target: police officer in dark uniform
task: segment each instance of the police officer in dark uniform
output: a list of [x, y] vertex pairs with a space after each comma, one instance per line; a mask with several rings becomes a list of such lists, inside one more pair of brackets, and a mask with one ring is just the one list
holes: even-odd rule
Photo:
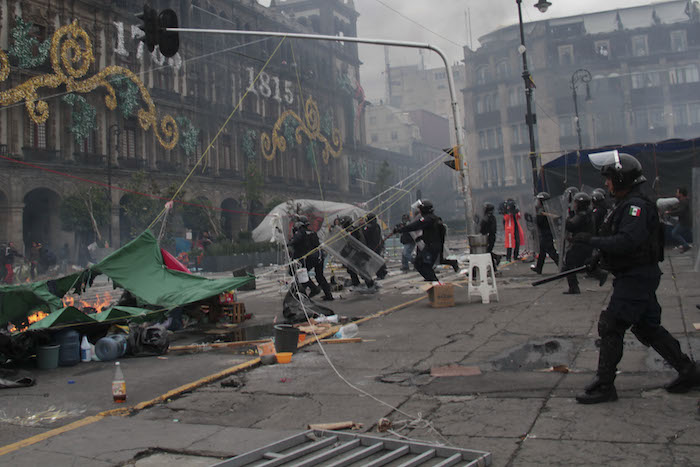
[[[367, 213], [367, 221], [363, 228], [363, 236], [367, 247], [380, 256], [382, 256], [384, 245], [381, 228], [378, 223], [376, 214], [373, 212]], [[386, 265], [385, 263], [377, 272], [377, 278], [381, 280], [385, 278], [388, 273]]]
[[[590, 207], [591, 198], [586, 192], [578, 192], [573, 197], [573, 213], [566, 221], [565, 227], [570, 246], [566, 252], [563, 271], [570, 270], [584, 265], [585, 261], [592, 256], [593, 249], [590, 245], [582, 243], [574, 243], [571, 241], [576, 234], [583, 233], [587, 233], [593, 235], [595, 227], [592, 214]], [[567, 276], [568, 290], [563, 294], [580, 294], [580, 290], [576, 274]]]
[[[310, 229], [308, 220], [304, 215], [294, 224], [294, 232], [289, 244], [293, 251], [292, 258], [301, 262], [302, 266], [309, 270], [313, 269], [315, 274], [316, 279], [324, 293], [323, 300], [333, 300], [330, 287], [323, 273], [323, 262], [322, 253], [319, 247], [320, 244], [318, 236], [314, 231]], [[304, 293], [308, 287], [310, 290], [309, 298], [317, 295], [320, 291], [318, 287], [310, 278], [309, 281], [299, 285]]]
[[597, 188], [593, 190], [591, 197], [593, 206], [593, 216], [596, 230], [596, 234], [598, 233], [605, 217], [610, 207], [608, 204], [604, 190], [600, 188]]
[[439, 256], [442, 247], [437, 216], [433, 213], [433, 203], [428, 200], [421, 200], [419, 205], [420, 217], [414, 221], [403, 227], [396, 227], [393, 233], [401, 233], [422, 230], [422, 235], [415, 239], [418, 249], [414, 262], [414, 265], [416, 269], [426, 281], [439, 281], [434, 271], [433, 267]]
[[585, 232], [577, 234], [573, 240], [600, 249], [602, 265], [614, 274], [613, 291], [610, 302], [599, 318], [598, 328], [600, 343], [598, 367], [595, 379], [585, 387], [585, 392], [576, 396], [578, 403], [591, 404], [618, 400], [614, 383], [617, 367], [623, 355], [623, 341], [626, 330], [630, 328], [639, 341], [646, 346], [650, 346], [680, 374], [664, 388], [671, 393], [684, 393], [695, 387], [700, 387], [700, 367], [681, 351], [679, 342], [661, 325], [661, 309], [656, 296], [661, 274], [658, 262], [663, 260], [663, 234], [655, 205], [641, 193], [639, 186], [646, 181], [640, 164], [633, 156], [615, 151], [588, 155], [590, 160], [606, 179], [606, 186], [617, 202], [605, 218], [598, 236]]
[[547, 254], [558, 266], [559, 260], [559, 256], [554, 245], [554, 240], [550, 225], [548, 218], [551, 214], [546, 212], [544, 202], [551, 198], [548, 192], [541, 192], [536, 195], [537, 204], [536, 207], [536, 225], [538, 230], [539, 244], [539, 252], [536, 264], [531, 266], [531, 270], [538, 274], [541, 274]]
[[497, 230], [497, 222], [494, 213], [495, 207], [492, 203], [486, 202], [483, 207], [483, 212], [484, 216], [480, 223], [480, 234], [487, 236], [487, 252], [491, 254], [493, 269], [494, 267], [494, 273], [497, 272], [497, 267], [501, 260], [501, 256], [493, 252], [495, 245]]

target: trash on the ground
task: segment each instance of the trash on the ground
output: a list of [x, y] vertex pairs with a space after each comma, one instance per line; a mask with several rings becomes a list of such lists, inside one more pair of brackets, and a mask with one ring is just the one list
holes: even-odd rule
[[693, 323], [693, 325], [695, 329], [696, 330], [700, 330], [700, 323]]
[[391, 429], [392, 427], [392, 421], [386, 418], [381, 418], [378, 422], [377, 427], [377, 431], [380, 432], [385, 432]]
[[435, 282], [427, 286], [427, 291], [430, 303], [433, 308], [451, 307], [455, 306], [454, 295], [454, 287], [452, 284]]
[[11, 418], [6, 417], [4, 412], [0, 412], [0, 423], [8, 423], [13, 425], [28, 426], [33, 426], [45, 423], [51, 423], [64, 418], [71, 417], [75, 417], [83, 414], [86, 410], [66, 410], [58, 409], [51, 405], [48, 409], [22, 417], [18, 416]]
[[309, 424], [307, 428], [313, 430], [337, 430], [346, 429], [359, 430], [364, 426], [360, 423], [356, 423], [352, 421], [344, 421], [342, 422], [323, 423], [313, 424]]
[[16, 370], [6, 369], [0, 368], [0, 389], [7, 388], [13, 388], [28, 387], [34, 385], [35, 381], [34, 377], [28, 374], [22, 373]]
[[571, 372], [567, 365], [557, 365], [551, 367], [538, 370], [536, 371], [545, 372], [552, 372], [567, 373]]
[[237, 388], [243, 386], [243, 382], [238, 378], [234, 377], [225, 380], [220, 383], [221, 387], [230, 388]]
[[453, 364], [445, 366], [433, 367], [431, 369], [431, 377], [442, 377], [465, 376], [473, 376], [482, 374], [478, 366], [464, 366]]
[[233, 342], [208, 343], [200, 344], [195, 344], [179, 346], [173, 346], [169, 348], [169, 352], [184, 351], [194, 351], [198, 352], [207, 351], [220, 348], [230, 348], [250, 346], [258, 344], [270, 343], [270, 339], [266, 339], [262, 340], [241, 341]]
[[324, 333], [329, 330], [333, 326], [329, 323], [319, 323], [315, 324], [313, 319], [311, 325], [299, 325], [298, 328], [301, 332], [307, 334], [312, 335], [316, 334], [317, 335]]
[[271, 341], [267, 341], [256, 345], [258, 346], [257, 347], [258, 353], [259, 356], [274, 355], [275, 351], [274, 343]]
[[270, 365], [276, 363], [276, 356], [273, 354], [266, 354], [260, 356], [261, 363], [265, 365]]
[[338, 331], [333, 337], [337, 339], [342, 339], [353, 338], [357, 335], [359, 331], [358, 326], [354, 323], [350, 323], [341, 327]]
[[327, 344], [334, 344], [355, 343], [359, 343], [363, 342], [363, 338], [338, 338], [332, 337], [334, 338], [322, 339], [321, 341], [322, 343]]
[[75, 384], [75, 381], [73, 380], [68, 380], [67, 383], [67, 384], [71, 385], [69, 384]]

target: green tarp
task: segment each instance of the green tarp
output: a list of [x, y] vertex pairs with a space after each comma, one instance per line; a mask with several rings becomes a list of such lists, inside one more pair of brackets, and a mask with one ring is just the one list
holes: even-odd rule
[[147, 314], [153, 314], [158, 313], [150, 310], [134, 307], [130, 307], [116, 306], [100, 313], [88, 314], [83, 313], [75, 307], [69, 306], [53, 312], [43, 319], [29, 326], [28, 330], [34, 330], [45, 329], [56, 326], [67, 324], [83, 323], [87, 324], [92, 323], [100, 323], [140, 317]]
[[[169, 269], [164, 264], [162, 255], [156, 239], [150, 231], [146, 231], [138, 237], [87, 270], [51, 281], [45, 281], [14, 286], [0, 286], [0, 326], [6, 326], [9, 322], [20, 326], [30, 314], [40, 310], [48, 313], [61, 312], [54, 318], [54, 322], [65, 324], [63, 313], [72, 316], [73, 311], [66, 312], [62, 303], [60, 299], [73, 287], [80, 287], [83, 280], [91, 274], [104, 274], [112, 280], [115, 286], [123, 288], [137, 298], [140, 304], [152, 305], [168, 309], [210, 298], [229, 290], [234, 290], [252, 280], [254, 276], [211, 279]], [[117, 311], [128, 312], [128, 307], [116, 307]]]

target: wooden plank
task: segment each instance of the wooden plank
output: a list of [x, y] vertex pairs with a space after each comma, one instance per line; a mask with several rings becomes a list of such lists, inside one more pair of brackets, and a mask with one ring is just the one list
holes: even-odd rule
[[273, 342], [269, 339], [263, 339], [261, 340], [240, 341], [232, 342], [215, 343], [186, 345], [180, 346], [173, 346], [169, 347], [169, 351], [178, 351], [199, 350], [199, 351], [207, 349], [224, 348], [232, 348], [250, 346], [271, 342]]
[[321, 342], [325, 344], [334, 344], [355, 343], [359, 343], [363, 342], [363, 338], [331, 338], [329, 339], [322, 339]]

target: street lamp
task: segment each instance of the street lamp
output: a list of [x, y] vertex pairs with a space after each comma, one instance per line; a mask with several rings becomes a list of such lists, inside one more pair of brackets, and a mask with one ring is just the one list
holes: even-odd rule
[[571, 86], [574, 105], [576, 129], [578, 138], [578, 145], [579, 151], [583, 150], [582, 145], [581, 130], [579, 120], [577, 96], [577, 86], [582, 83], [586, 85], [586, 100], [587, 102], [591, 100], [589, 83], [592, 78], [591, 73], [585, 69], [579, 69], [574, 72], [571, 77]]
[[119, 155], [119, 143], [121, 132], [119, 125], [115, 123], [109, 127], [107, 136], [108, 140], [107, 163], [107, 173], [108, 195], [109, 211], [108, 215], [109, 221], [109, 230], [108, 235], [110, 247], [113, 247], [112, 230], [112, 190], [111, 173], [112, 163], [111, 165], [112, 157], [112, 147], [111, 140], [113, 130], [116, 136], [115, 152], [118, 159]]
[[[526, 123], [528, 127], [530, 148], [529, 156], [532, 168], [533, 190], [534, 195], [538, 194], [537, 181], [537, 159], [535, 143], [534, 125], [536, 124], [536, 116], [532, 111], [532, 93], [535, 86], [528, 69], [521, 6], [522, 0], [516, 0], [518, 8], [520, 37], [521, 43], [519, 50], [522, 55], [523, 67], [523, 71], [522, 76], [525, 84], [526, 102]], [[534, 6], [544, 13], [552, 4], [545, 0], [540, 0]]]

